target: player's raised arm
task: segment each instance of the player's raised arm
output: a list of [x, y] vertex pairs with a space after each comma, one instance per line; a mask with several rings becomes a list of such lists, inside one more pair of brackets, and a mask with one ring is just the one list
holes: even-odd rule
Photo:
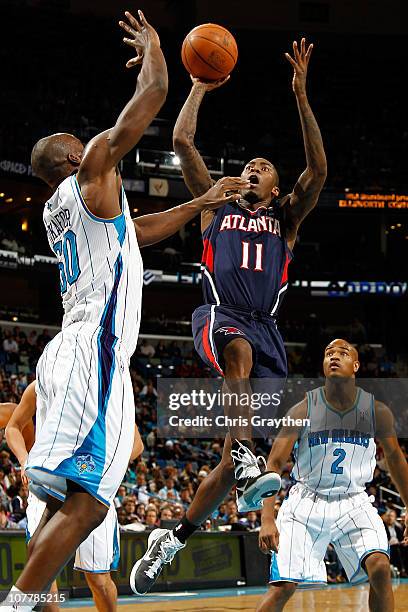
[[136, 88], [132, 97], [126, 105], [112, 128], [98, 135], [88, 143], [79, 169], [78, 178], [81, 187], [86, 183], [98, 181], [101, 177], [114, 170], [119, 162], [138, 142], [146, 129], [161, 108], [166, 98], [168, 87], [168, 79], [166, 63], [160, 45], [160, 40], [156, 31], [146, 20], [143, 13], [139, 10], [139, 21], [131, 13], [125, 12], [128, 23], [122, 21], [118, 22], [128, 35], [123, 41], [137, 51], [137, 56], [129, 60], [126, 65], [128, 69], [142, 63], [142, 68], [137, 79]]
[[[269, 455], [267, 463], [267, 470], [281, 474], [291, 454], [295, 443], [299, 437], [300, 432], [298, 428], [294, 427], [284, 427], [279, 433], [274, 442]], [[275, 521], [275, 509], [276, 495], [264, 500], [261, 517], [261, 529], [259, 533], [259, 546], [262, 552], [268, 554], [271, 550], [277, 553], [279, 544], [279, 533]], [[305, 419], [307, 414], [307, 400], [305, 399], [289, 410], [288, 415], [294, 419]]]
[[296, 98], [302, 129], [306, 159], [306, 168], [299, 178], [289, 198], [286, 210], [288, 225], [288, 233], [287, 238], [290, 246], [294, 244], [298, 227], [305, 217], [315, 206], [326, 179], [327, 173], [327, 162], [322, 138], [320, 130], [307, 98], [306, 87], [307, 71], [313, 47], [313, 43], [306, 47], [306, 40], [302, 38], [299, 50], [297, 42], [293, 41], [293, 57], [287, 53], [284, 54], [294, 70], [292, 85]]
[[22, 468], [24, 467], [31, 445], [28, 440], [26, 434], [27, 427], [31, 431], [33, 427], [32, 419], [36, 411], [36, 402], [35, 381], [33, 381], [25, 390], [18, 405], [13, 412], [6, 428], [6, 439], [8, 445], [17, 458]]
[[161, 241], [169, 237], [175, 233], [198, 214], [204, 211], [210, 211], [232, 201], [237, 201], [241, 196], [237, 193], [231, 193], [250, 187], [249, 181], [240, 177], [224, 177], [217, 182], [203, 195], [189, 202], [159, 213], [150, 214], [139, 217], [134, 220], [139, 246], [142, 247], [151, 245]]
[[[376, 417], [376, 436], [381, 443], [391, 477], [399, 493], [406, 508], [408, 508], [408, 463], [400, 447], [394, 428], [394, 418], [390, 409], [383, 402], [376, 401], [375, 405]], [[404, 543], [408, 545], [408, 515], [406, 514], [405, 522]]]
[[[213, 83], [206, 83], [202, 82], [198, 79], [192, 77], [193, 84], [189, 95], [179, 115], [173, 131], [173, 145], [175, 153], [179, 157], [182, 171], [185, 182], [188, 188], [194, 197], [202, 196], [210, 188], [214, 181], [213, 181], [202, 157], [195, 146], [194, 138], [196, 132], [198, 112], [205, 93], [219, 87], [227, 81], [229, 77], [220, 80]], [[203, 212], [202, 225], [202, 230], [212, 221], [213, 211]]]

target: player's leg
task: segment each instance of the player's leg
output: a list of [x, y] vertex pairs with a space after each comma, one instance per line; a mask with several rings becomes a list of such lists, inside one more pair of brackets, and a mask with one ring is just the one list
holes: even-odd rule
[[[260, 509], [263, 499], [273, 495], [279, 490], [281, 482], [279, 475], [273, 472], [261, 471], [258, 458], [253, 454], [252, 431], [251, 423], [252, 411], [250, 403], [246, 401], [242, 402], [238, 401], [234, 404], [229, 404], [226, 408], [227, 415], [233, 418], [238, 416], [250, 424], [246, 427], [230, 426], [231, 446], [231, 455], [234, 465], [234, 473], [237, 484], [237, 504], [239, 512], [244, 512], [254, 509]], [[233, 398], [244, 398], [251, 397], [252, 393], [250, 377], [253, 366], [253, 348], [247, 339], [238, 336], [224, 345], [223, 356], [225, 367], [225, 380], [227, 388]]]
[[369, 602], [371, 611], [391, 612], [394, 608], [393, 597], [391, 585], [391, 573], [388, 552], [388, 539], [383, 522], [364, 491], [358, 495], [348, 499], [343, 499], [339, 504], [339, 511], [340, 515], [332, 532], [333, 538], [333, 544], [340, 561], [351, 583], [355, 584], [367, 580], [367, 574], [370, 582], [370, 591]]
[[[232, 458], [230, 434], [227, 434], [224, 445], [222, 458], [219, 464], [201, 483], [190, 506], [187, 511], [186, 515], [172, 531], [164, 529], [155, 529], [149, 536], [147, 549], [143, 557], [137, 561], [132, 570], [130, 578], [130, 586], [136, 594], [144, 594], [150, 590], [156, 581], [164, 565], [170, 563], [178, 551], [185, 547], [188, 538], [198, 529], [200, 525], [218, 506], [225, 498], [233, 485], [237, 481], [236, 476], [237, 466], [240, 470], [246, 482], [243, 492], [248, 493], [254, 498], [263, 494], [266, 485], [269, 491], [271, 484], [262, 482], [263, 475], [258, 466], [256, 457], [247, 449], [240, 453], [242, 458], [234, 465]], [[274, 494], [280, 485], [280, 479], [277, 475], [277, 480], [273, 482]], [[272, 474], [267, 474], [268, 478]]]
[[327, 518], [325, 502], [321, 500], [316, 504], [314, 495], [310, 493], [301, 485], [297, 484], [291, 490], [287, 499], [285, 499], [279, 511], [276, 524], [279, 534], [279, 552], [272, 552], [269, 590], [260, 601], [255, 611], [260, 612], [273, 612], [283, 610], [287, 602], [294, 593], [299, 583], [319, 584], [326, 583], [326, 570], [324, 562], [324, 556], [330, 537], [330, 522]]
[[[243, 440], [232, 440], [229, 433], [226, 437], [221, 462], [201, 483], [185, 516], [173, 530], [156, 529], [149, 536], [147, 549], [144, 555], [133, 567], [130, 578], [130, 585], [135, 594], [144, 594], [152, 588], [165, 564], [171, 563], [176, 553], [185, 546], [187, 540], [198, 528], [201, 523], [214, 511], [229, 492], [235, 482], [240, 489], [237, 499], [239, 511], [246, 511], [250, 509], [259, 508], [262, 498], [275, 494], [280, 487], [280, 476], [273, 473], [261, 473], [257, 459], [249, 448], [251, 444], [247, 431], [239, 428], [234, 432]], [[225, 364], [226, 383], [230, 393], [250, 393], [249, 377], [252, 367], [252, 348], [248, 340], [244, 339], [236, 326], [225, 325], [225, 320], [216, 320], [216, 324], [229, 331], [229, 335], [217, 335], [217, 342], [209, 329], [207, 311], [203, 307], [195, 311], [200, 313], [193, 319], [193, 330], [196, 348], [204, 360], [211, 365], [221, 353]], [[240, 406], [234, 406], [231, 411], [236, 417]], [[237, 330], [239, 338], [233, 336], [230, 330]], [[217, 351], [217, 355], [206, 355], [211, 350]], [[248, 503], [243, 503], [244, 495], [248, 495]]]
[[[220, 462], [200, 484], [192, 502], [186, 513], [186, 519], [198, 529], [202, 522], [207, 519], [225, 498], [235, 483], [234, 466], [231, 455], [231, 439], [229, 434], [227, 434], [224, 444], [222, 457]], [[175, 534], [181, 542], [185, 543], [190, 533], [185, 533], [178, 525], [174, 530]], [[183, 525], [183, 519], [180, 524]]]
[[394, 609], [394, 599], [391, 580], [390, 560], [386, 554], [379, 552], [375, 552], [368, 555], [364, 560], [363, 565], [367, 573], [370, 582], [369, 601], [369, 606], [370, 612], [392, 612]]
[[256, 612], [279, 612], [283, 610], [286, 604], [296, 591], [297, 583], [285, 582], [278, 583], [280, 584], [270, 586], [267, 593], [263, 597], [256, 608]]
[[98, 612], [115, 612], [117, 608], [117, 588], [111, 576], [110, 572], [102, 573], [91, 573], [85, 572], [85, 577], [92, 594]]
[[[27, 557], [29, 558], [34, 548], [36, 540], [42, 529], [50, 519], [61, 507], [63, 502], [50, 496], [46, 505], [34, 495], [30, 493], [27, 511], [27, 535], [29, 539], [27, 546]], [[51, 601], [41, 609], [45, 612], [59, 612], [58, 598], [58, 589], [57, 582], [54, 580], [51, 585], [49, 592], [53, 597]]]
[[[275, 494], [280, 487], [280, 475], [266, 472], [262, 473], [257, 460], [252, 451], [251, 406], [247, 400], [252, 394], [250, 377], [254, 364], [254, 355], [261, 346], [263, 334], [258, 339], [253, 328], [244, 317], [225, 307], [205, 305], [197, 309], [193, 314], [192, 325], [195, 349], [206, 364], [225, 376], [225, 391], [230, 392], [223, 403], [226, 416], [236, 419], [236, 424], [229, 424], [229, 432], [231, 436], [231, 454], [237, 485], [237, 497], [238, 511], [243, 512], [260, 508], [263, 498]], [[249, 425], [244, 425], [245, 418]]]
[[36, 541], [44, 527], [54, 515], [62, 506], [63, 502], [49, 495], [46, 504], [42, 512], [43, 503], [32, 495], [27, 510], [28, 527], [27, 531], [29, 539], [27, 546], [27, 556], [30, 557], [34, 549]]
[[187, 539], [198, 529], [200, 525], [218, 506], [225, 498], [235, 482], [234, 467], [231, 456], [231, 441], [228, 433], [225, 442], [221, 461], [217, 466], [201, 483], [185, 516], [173, 530], [155, 529], [149, 536], [147, 549], [143, 557], [137, 561], [132, 570], [130, 580], [130, 586], [136, 594], [144, 594], [150, 590], [159, 576], [164, 564], [171, 563], [176, 553], [185, 547]]
[[[224, 347], [223, 354], [226, 391], [231, 393], [232, 398], [247, 397], [251, 396], [250, 376], [253, 364], [252, 346], [247, 340], [241, 337], [236, 337], [228, 342]], [[238, 401], [223, 404], [226, 413], [232, 420], [241, 417], [237, 423], [232, 423], [229, 428], [232, 441], [232, 448], [238, 450], [240, 447], [236, 441], [239, 441], [252, 449], [252, 434], [250, 406], [248, 402], [244, 405]], [[245, 426], [240, 424], [245, 420], [249, 424]]]
[[79, 491], [78, 484], [74, 492], [68, 490], [65, 502], [60, 508], [35, 535], [30, 556], [24, 569], [17, 581], [16, 586], [19, 590], [26, 593], [36, 591], [46, 591], [79, 545], [103, 520], [106, 515], [108, 508], [92, 496], [84, 491]]

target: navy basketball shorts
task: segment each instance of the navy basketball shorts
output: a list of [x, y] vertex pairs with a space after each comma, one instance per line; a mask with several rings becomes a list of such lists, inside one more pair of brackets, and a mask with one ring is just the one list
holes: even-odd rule
[[195, 310], [192, 317], [192, 326], [195, 348], [203, 361], [220, 375], [224, 375], [225, 364], [223, 354], [228, 343], [237, 338], [243, 338], [251, 345], [253, 354], [253, 365], [250, 378], [278, 378], [285, 379], [287, 375], [287, 361], [285, 347], [274, 318], [267, 313], [243, 307], [224, 305], [217, 305], [205, 304]]

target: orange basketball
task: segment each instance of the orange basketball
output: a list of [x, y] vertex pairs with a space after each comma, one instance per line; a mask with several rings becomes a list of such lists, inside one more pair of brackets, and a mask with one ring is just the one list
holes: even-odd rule
[[205, 81], [214, 81], [227, 76], [233, 69], [237, 61], [238, 55], [238, 48], [234, 37], [228, 30], [221, 26], [209, 23], [195, 27], [186, 37], [182, 46], [182, 61], [187, 71], [193, 76]]

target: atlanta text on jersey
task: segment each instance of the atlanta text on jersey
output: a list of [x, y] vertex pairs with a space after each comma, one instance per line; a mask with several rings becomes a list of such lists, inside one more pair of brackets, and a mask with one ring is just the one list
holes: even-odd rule
[[239, 230], [247, 232], [263, 233], [266, 232], [281, 236], [281, 232], [279, 220], [272, 217], [266, 217], [264, 216], [255, 218], [247, 219], [241, 214], [226, 214], [223, 219], [220, 227], [220, 231], [229, 230]]

